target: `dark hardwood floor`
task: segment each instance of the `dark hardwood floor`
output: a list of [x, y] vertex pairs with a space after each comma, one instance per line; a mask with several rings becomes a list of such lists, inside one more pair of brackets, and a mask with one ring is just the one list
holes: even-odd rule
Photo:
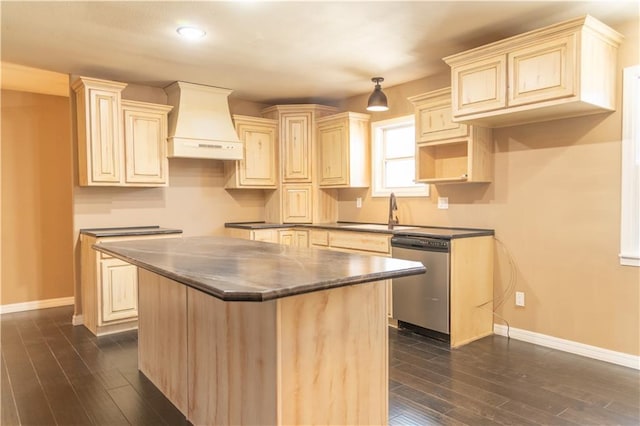
[[[638, 371], [497, 336], [489, 337], [452, 351], [445, 344], [402, 330], [390, 329], [390, 391], [389, 424], [395, 425], [462, 424], [470, 425], [499, 424], [525, 425], [534, 424], [565, 425], [640, 425], [640, 375]], [[127, 424], [176, 425], [188, 424], [184, 417], [137, 369], [137, 333], [131, 332], [96, 338], [84, 328], [71, 326], [72, 307], [64, 307], [1, 315], [1, 425], [123, 425]]]

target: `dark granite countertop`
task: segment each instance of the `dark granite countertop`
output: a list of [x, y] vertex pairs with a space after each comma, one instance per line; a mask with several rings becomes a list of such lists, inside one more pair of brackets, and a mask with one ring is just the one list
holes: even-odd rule
[[343, 222], [316, 224], [279, 224], [260, 222], [243, 222], [241, 223], [225, 223], [225, 227], [230, 228], [248, 229], [252, 230], [276, 228], [293, 228], [297, 227], [362, 232], [369, 232], [399, 235], [421, 236], [448, 239], [475, 237], [481, 236], [494, 235], [494, 229], [460, 228], [438, 227], [412, 225], [395, 225], [391, 230], [387, 224]]
[[108, 242], [92, 245], [95, 249], [109, 254], [143, 268], [202, 291], [225, 301], [263, 301], [337, 287], [423, 273], [427, 270], [420, 262], [318, 249], [298, 248], [275, 244], [223, 237], [187, 237]]
[[89, 235], [95, 237], [106, 237], [129, 236], [144, 235], [167, 234], [181, 234], [182, 230], [178, 229], [162, 228], [158, 226], [136, 226], [134, 227], [122, 227], [100, 228], [94, 228], [80, 229], [80, 234]]

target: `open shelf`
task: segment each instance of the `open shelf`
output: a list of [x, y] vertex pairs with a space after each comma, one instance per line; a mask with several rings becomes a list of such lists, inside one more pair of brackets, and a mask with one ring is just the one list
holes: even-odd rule
[[418, 164], [416, 181], [432, 183], [459, 182], [463, 182], [467, 181], [470, 173], [469, 166], [469, 143], [466, 141], [457, 142], [441, 143], [418, 145], [417, 150], [417, 160]]

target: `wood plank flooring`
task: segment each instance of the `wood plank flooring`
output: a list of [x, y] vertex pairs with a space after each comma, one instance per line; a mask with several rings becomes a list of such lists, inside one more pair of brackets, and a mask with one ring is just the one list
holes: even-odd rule
[[[390, 328], [390, 402], [389, 425], [483, 425], [487, 424], [522, 425], [542, 424], [555, 425], [640, 425], [640, 375], [638, 371], [497, 336], [489, 337], [452, 351], [447, 345], [406, 331]], [[84, 328], [71, 326], [72, 306], [1, 315], [1, 425], [187, 425], [185, 418], [137, 369], [137, 332], [128, 332], [97, 338]]]

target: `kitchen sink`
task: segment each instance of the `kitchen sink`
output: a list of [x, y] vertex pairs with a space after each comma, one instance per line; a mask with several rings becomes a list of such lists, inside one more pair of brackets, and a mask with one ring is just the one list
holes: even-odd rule
[[368, 230], [366, 229], [375, 230], [403, 230], [416, 228], [416, 226], [404, 226], [394, 225], [392, 229], [389, 229], [389, 226], [385, 224], [354, 224], [352, 225], [343, 225], [342, 228], [353, 229], [357, 229]]

